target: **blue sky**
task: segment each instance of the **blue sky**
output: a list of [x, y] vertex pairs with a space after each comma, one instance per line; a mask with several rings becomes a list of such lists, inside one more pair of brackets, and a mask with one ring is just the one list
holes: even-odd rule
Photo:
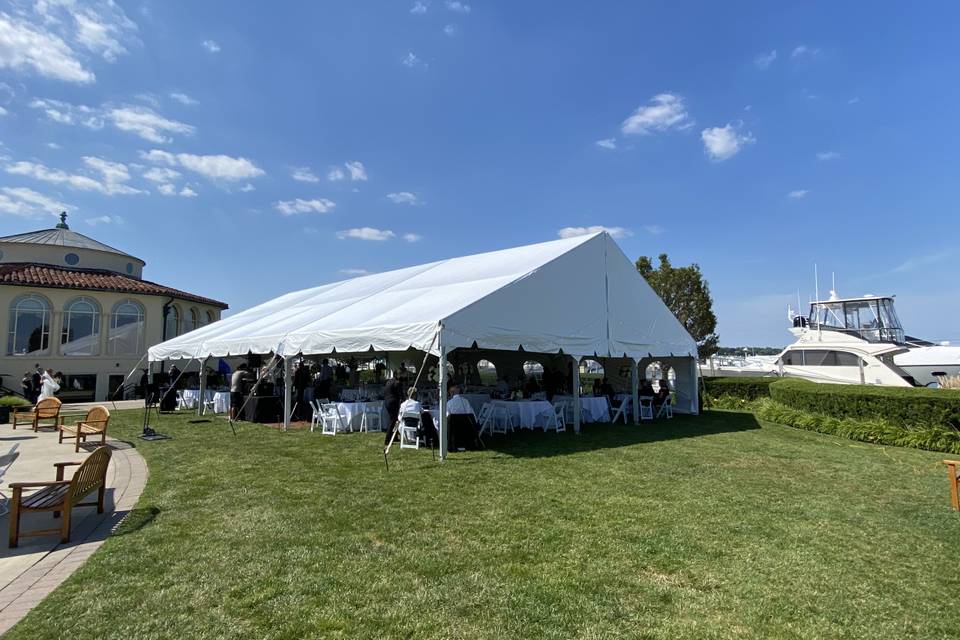
[[899, 3], [650, 3], [494, 2], [490, 0], [290, 3], [44, 1], [0, 2], [0, 234], [50, 226], [60, 206], [69, 208], [71, 227], [147, 260], [146, 278], [224, 300], [236, 311], [292, 289], [441, 258], [541, 241], [599, 226], [609, 228], [630, 257], [668, 252], [675, 264], [699, 262], [712, 287], [724, 345], [786, 343], [786, 304], [812, 294], [815, 262], [825, 291], [833, 271], [841, 295], [895, 293], [908, 332], [934, 339], [960, 339], [957, 265], [957, 126], [960, 4], [944, 2], [915, 7]]

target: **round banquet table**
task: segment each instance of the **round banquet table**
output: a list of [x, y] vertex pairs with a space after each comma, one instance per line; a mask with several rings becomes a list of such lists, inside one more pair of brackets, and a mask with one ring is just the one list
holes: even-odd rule
[[491, 400], [493, 406], [503, 406], [513, 417], [515, 424], [519, 427], [524, 428], [545, 427], [547, 423], [546, 414], [553, 413], [553, 406], [548, 402], [544, 400], [523, 400], [519, 401]]
[[[580, 396], [581, 410], [581, 419], [583, 423], [600, 422], [610, 422], [610, 405], [607, 396]], [[554, 401], [572, 401], [574, 396], [566, 395], [559, 395], [554, 397]]]
[[388, 428], [388, 417], [383, 407], [383, 401], [370, 401], [368, 402], [337, 402], [336, 404], [348, 428], [356, 432], [360, 430], [364, 406], [379, 412], [381, 417], [381, 423], [384, 429]]
[[222, 391], [214, 392], [213, 400], [214, 408], [214, 413], [228, 413], [231, 406], [231, 396], [230, 392]]
[[[181, 392], [185, 408], [192, 409], [197, 408], [200, 396], [200, 392], [199, 389], [183, 389]], [[209, 389], [205, 391], [205, 396], [208, 401], [213, 400], [214, 395], [214, 391]]]

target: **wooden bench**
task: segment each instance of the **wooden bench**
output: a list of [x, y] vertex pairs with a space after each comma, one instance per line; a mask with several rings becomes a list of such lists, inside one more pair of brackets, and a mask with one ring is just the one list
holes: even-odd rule
[[[59, 415], [62, 404], [60, 400], [54, 397], [39, 400], [35, 407], [23, 408], [14, 408], [12, 425], [15, 430], [18, 424], [23, 424], [30, 423], [34, 431], [38, 431], [39, 426], [52, 426], [55, 428], [59, 428]], [[52, 421], [52, 424], [40, 424], [41, 421]]]
[[59, 428], [59, 442], [63, 443], [65, 433], [76, 438], [75, 451], [79, 452], [81, 440], [85, 443], [88, 436], [101, 435], [101, 445], [105, 445], [106, 432], [110, 417], [110, 413], [105, 407], [99, 406], [95, 406], [88, 411], [84, 419], [78, 421], [75, 425], [61, 424]]
[[960, 511], [960, 488], [958, 488], [958, 484], [960, 484], [960, 461], [954, 460], [944, 460], [943, 463], [947, 466], [951, 489], [951, 501], [954, 509]]
[[[106, 474], [112, 451], [107, 447], [100, 447], [82, 462], [71, 462], [55, 463], [56, 473], [56, 480], [52, 482], [17, 482], [10, 485], [13, 492], [10, 508], [9, 548], [17, 547], [20, 537], [45, 535], [59, 532], [61, 544], [69, 542], [72, 507], [80, 506], [97, 506], [97, 513], [103, 513], [106, 484]], [[62, 514], [62, 522], [59, 528], [30, 531], [20, 534], [20, 520], [23, 513], [53, 511], [54, 518]], [[80, 465], [71, 480], [64, 480], [64, 467]], [[97, 489], [98, 493], [96, 502], [79, 502], [86, 496]], [[27, 496], [23, 496], [23, 489], [35, 488], [39, 489]]]

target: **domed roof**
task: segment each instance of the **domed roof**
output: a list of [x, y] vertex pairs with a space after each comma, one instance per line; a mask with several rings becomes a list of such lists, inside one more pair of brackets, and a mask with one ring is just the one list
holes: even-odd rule
[[65, 221], [67, 215], [61, 214], [61, 223], [54, 228], [0, 237], [0, 243], [13, 243], [47, 245], [99, 251], [132, 258], [142, 263], [143, 261], [136, 257], [74, 231], [70, 230]]

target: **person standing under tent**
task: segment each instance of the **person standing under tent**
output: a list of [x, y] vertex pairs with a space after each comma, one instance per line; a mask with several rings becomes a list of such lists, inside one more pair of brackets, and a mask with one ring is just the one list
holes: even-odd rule
[[236, 369], [231, 377], [230, 390], [230, 412], [231, 420], [236, 420], [244, 399], [244, 395], [243, 391], [244, 383], [247, 378], [247, 372], [248, 368], [246, 364], [242, 363]]
[[179, 388], [179, 381], [182, 374], [181, 370], [177, 366], [176, 364], [171, 364], [169, 371], [169, 383], [171, 388]]
[[401, 403], [403, 399], [402, 387], [394, 371], [386, 382], [383, 389], [383, 397], [384, 407], [387, 412], [389, 426], [385, 431], [384, 445], [388, 444], [394, 427], [396, 424], [399, 416]]
[[331, 388], [333, 380], [333, 370], [329, 363], [329, 359], [324, 358], [321, 363], [316, 390], [317, 397], [324, 399], [329, 399], [331, 395]]
[[56, 393], [60, 390], [60, 385], [54, 380], [52, 369], [47, 369], [42, 375], [41, 391], [38, 399], [41, 400], [54, 397]]

